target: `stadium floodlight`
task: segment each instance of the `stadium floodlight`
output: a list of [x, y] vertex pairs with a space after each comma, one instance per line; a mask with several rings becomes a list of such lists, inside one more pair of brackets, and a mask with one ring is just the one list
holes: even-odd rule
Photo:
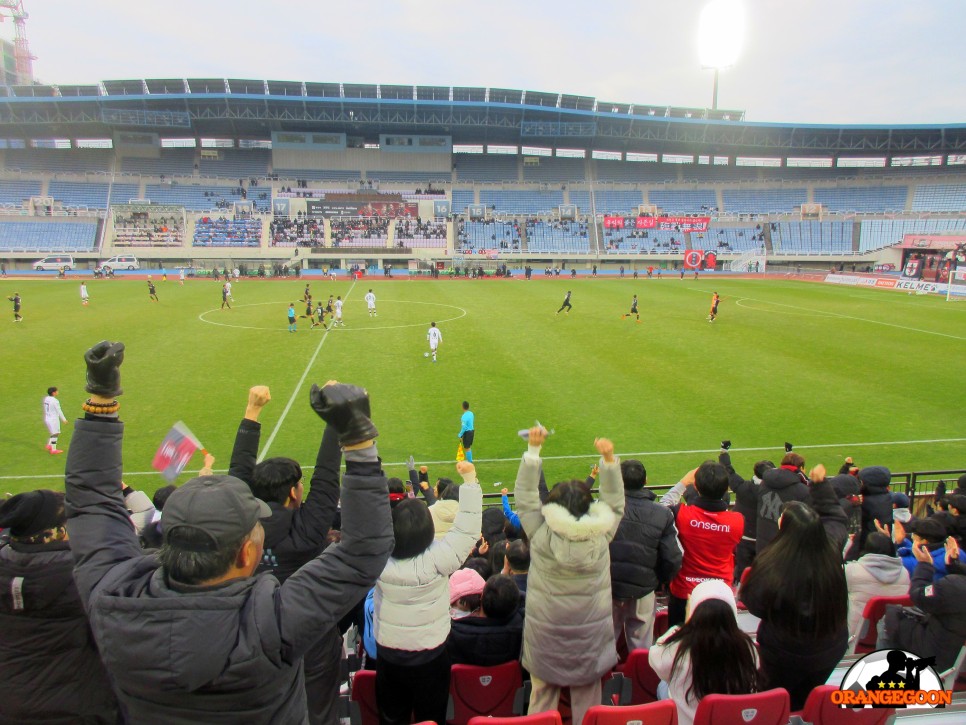
[[698, 38], [699, 57], [702, 68], [714, 69], [714, 82], [712, 104], [712, 109], [717, 110], [718, 83], [720, 70], [734, 65], [740, 52], [744, 34], [744, 11], [740, 0], [712, 0], [702, 11], [699, 17]]

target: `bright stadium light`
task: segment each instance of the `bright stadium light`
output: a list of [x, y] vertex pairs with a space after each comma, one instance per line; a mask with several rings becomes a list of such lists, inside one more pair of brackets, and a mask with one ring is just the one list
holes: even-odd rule
[[734, 65], [740, 52], [744, 34], [744, 11], [740, 0], [712, 0], [702, 11], [699, 18], [698, 40], [700, 64], [704, 68], [714, 69], [714, 81], [712, 109], [717, 109], [718, 76], [720, 70]]

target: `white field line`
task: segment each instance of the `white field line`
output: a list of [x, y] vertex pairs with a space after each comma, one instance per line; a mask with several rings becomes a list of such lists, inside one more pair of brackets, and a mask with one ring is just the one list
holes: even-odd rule
[[[265, 458], [277, 434], [285, 420], [320, 352], [329, 334], [333, 328], [331, 326], [325, 332], [303, 372], [290, 398], [257, 459], [260, 463]], [[354, 280], [345, 296], [346, 301], [358, 282]]]
[[[943, 438], [918, 440], [800, 445], [795, 446], [796, 450], [805, 450], [835, 448], [846, 450], [855, 448], [966, 442], [966, 438]], [[687, 450], [629, 452], [618, 452], [623, 458], [707, 454], [717, 454], [720, 449], [691, 449]], [[63, 478], [63, 474], [42, 474], [44, 475], [0, 476], [0, 480], [31, 480]], [[596, 452], [588, 454], [544, 456], [543, 460], [595, 459], [600, 456]], [[759, 447], [731, 448], [729, 452], [734, 453], [767, 451], [780, 452], [779, 447], [772, 445]], [[475, 459], [473, 463], [502, 463], [519, 461], [519, 457], [503, 458]], [[441, 460], [427, 461], [419, 460], [418, 465], [437, 465], [454, 464], [454, 460]], [[124, 472], [124, 477], [133, 476], [158, 475], [157, 471]], [[407, 462], [397, 462], [389, 463], [383, 462], [383, 468], [395, 468], [407, 466]], [[312, 470], [315, 466], [301, 466], [305, 470]], [[220, 469], [216, 472], [227, 472], [227, 469]]]

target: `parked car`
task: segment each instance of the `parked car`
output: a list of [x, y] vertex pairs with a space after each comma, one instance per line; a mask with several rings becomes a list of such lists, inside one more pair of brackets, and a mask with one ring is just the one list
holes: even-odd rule
[[32, 264], [33, 268], [38, 271], [71, 271], [74, 266], [74, 261], [72, 255], [49, 255], [37, 261]]
[[134, 255], [118, 255], [104, 262], [101, 266], [106, 269], [113, 270], [137, 270], [141, 268], [138, 260]]

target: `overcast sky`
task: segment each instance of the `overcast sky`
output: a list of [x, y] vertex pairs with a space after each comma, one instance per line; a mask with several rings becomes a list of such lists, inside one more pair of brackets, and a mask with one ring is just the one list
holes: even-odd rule
[[[317, 1], [190, 0], [25, 0], [35, 77], [44, 83], [90, 83], [106, 79], [212, 77], [402, 84], [488, 86], [595, 96], [599, 100], [697, 107], [710, 106], [713, 72], [699, 68], [697, 45], [698, 16], [706, 0], [482, 1], [383, 0]], [[929, 124], [966, 122], [966, 42], [966, 3], [961, 0], [807, 0], [745, 0], [745, 41], [736, 65], [720, 74], [719, 107], [745, 110], [747, 120], [764, 122]], [[10, 33], [12, 23], [4, 21], [0, 33]]]

